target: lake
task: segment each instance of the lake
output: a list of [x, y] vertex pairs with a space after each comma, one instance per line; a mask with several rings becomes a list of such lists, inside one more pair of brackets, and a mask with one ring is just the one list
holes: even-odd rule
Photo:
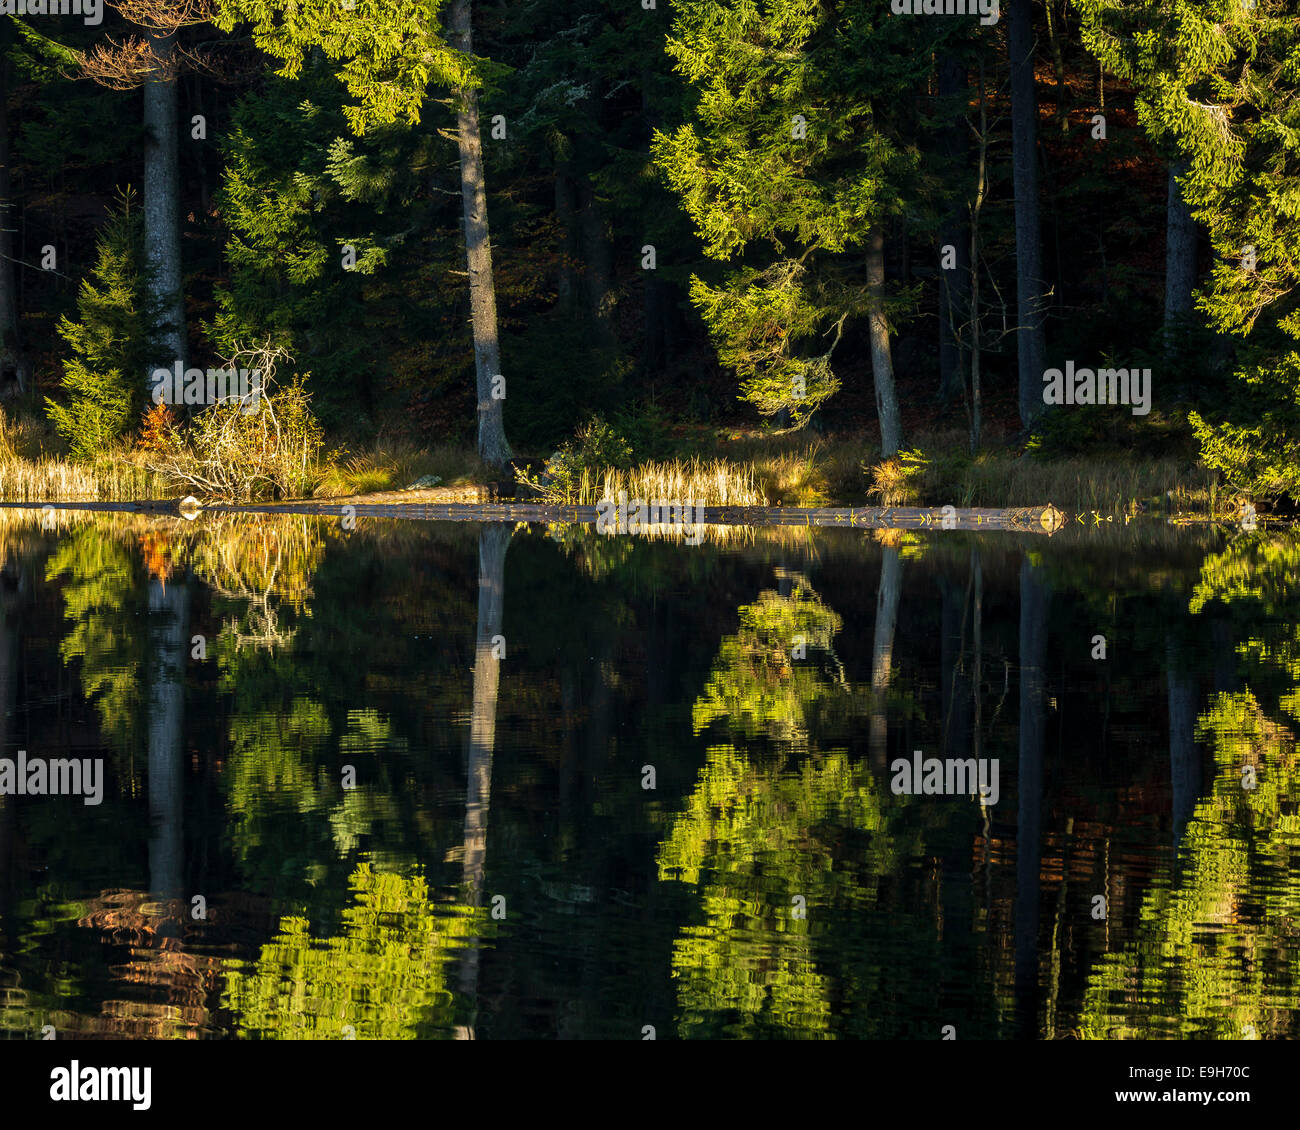
[[1300, 715], [1300, 535], [1072, 520], [1057, 534], [714, 528], [700, 545], [565, 526], [330, 518], [201, 514], [198, 519], [0, 512], [0, 867], [0, 1030], [5, 1038], [398, 1039], [880, 1038], [885, 1039], [1256, 1038], [1293, 1034], [1300, 1009], [1300, 825], [1296, 733]]

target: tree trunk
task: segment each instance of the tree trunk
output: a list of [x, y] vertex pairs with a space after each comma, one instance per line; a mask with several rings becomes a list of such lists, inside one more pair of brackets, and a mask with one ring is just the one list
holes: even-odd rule
[[[955, 205], [945, 218], [940, 230], [940, 248], [950, 246], [955, 249], [955, 264], [951, 269], [940, 269], [940, 339], [939, 343], [940, 381], [939, 395], [943, 405], [949, 405], [964, 389], [964, 356], [961, 342], [968, 315], [970, 280], [969, 236], [961, 202], [955, 198]], [[943, 130], [940, 140], [941, 151], [955, 177], [963, 177], [968, 149], [966, 123], [958, 118]], [[947, 55], [939, 64], [938, 87], [940, 98], [955, 98], [965, 91], [967, 84], [966, 68], [959, 58]]]
[[870, 348], [876, 403], [881, 433], [882, 456], [887, 459], [897, 454], [902, 443], [900, 414], [895, 386], [888, 326], [884, 311], [884, 237], [883, 224], [878, 222], [874, 226], [868, 238], [866, 263]]
[[1202, 785], [1201, 761], [1194, 737], [1197, 712], [1196, 680], [1186, 671], [1182, 650], [1173, 634], [1166, 633], [1167, 666], [1167, 690], [1172, 801], [1173, 845], [1176, 851], [1182, 839], [1184, 830], [1194, 810]]
[[143, 184], [144, 252], [148, 284], [146, 301], [152, 307], [154, 362], [145, 374], [146, 393], [152, 390], [154, 368], [171, 368], [179, 361], [184, 369], [188, 362], [181, 255], [178, 117], [178, 83], [167, 67], [175, 48], [175, 34], [156, 34], [149, 37], [154, 54], [162, 63], [143, 86], [145, 135]]
[[[492, 259], [476, 89], [469, 88], [456, 91], [457, 131], [472, 328], [475, 355], [478, 414], [478, 453], [485, 463], [500, 470], [513, 455], [504, 433], [503, 410], [504, 396], [493, 398], [493, 378], [500, 375], [500, 352]], [[448, 15], [448, 40], [451, 46], [466, 55], [472, 54], [471, 14], [470, 0], [453, 0]]]
[[[463, 871], [467, 905], [476, 910], [482, 905], [492, 768], [499, 683], [499, 660], [494, 654], [494, 637], [501, 634], [504, 603], [504, 564], [513, 529], [502, 523], [488, 523], [481, 528], [479, 544], [479, 585], [471, 718], [467, 763], [466, 809], [463, 837]], [[479, 937], [477, 929], [463, 950], [457, 983], [468, 1012], [468, 1023], [457, 1030], [458, 1037], [474, 1039], [479, 965]]]
[[563, 313], [572, 313], [574, 309], [576, 264], [578, 259], [576, 216], [573, 198], [573, 184], [566, 165], [557, 164], [554, 175], [555, 212], [559, 231], [560, 253], [556, 282], [557, 288], [557, 305]]
[[1027, 430], [1043, 410], [1042, 383], [1046, 355], [1044, 321], [1047, 289], [1043, 280], [1036, 131], [1037, 116], [1030, 0], [1011, 0], [1008, 41], [1011, 75], [1013, 163], [1017, 272], [1018, 323], [1017, 327], [1018, 395], [1021, 424]]
[[[169, 901], [183, 895], [184, 872], [183, 827], [184, 789], [184, 714], [189, 598], [188, 587], [184, 582], [168, 584], [153, 578], [149, 583], [149, 615], [148, 800], [150, 817], [149, 866], [151, 892]], [[169, 914], [167, 931], [178, 932], [180, 922]]]
[[1042, 795], [1046, 716], [1044, 673], [1047, 645], [1050, 590], [1042, 576], [1026, 557], [1022, 562], [1020, 581], [1019, 655], [1020, 660], [1018, 798], [1016, 854], [1016, 897], [1014, 907], [1014, 978], [1017, 1021], [1021, 1038], [1033, 1038], [1037, 1029], [1038, 973], [1038, 927], [1040, 892]]
[[982, 56], [979, 65], [979, 119], [976, 194], [970, 210], [969, 299], [970, 405], [970, 453], [977, 454], [982, 442], [982, 375], [979, 262], [981, 253], [980, 237], [980, 222], [987, 191], [987, 155], [989, 136], [987, 91], [984, 62]]
[[[25, 570], [21, 563], [16, 563], [19, 571], [15, 582], [11, 584], [9, 559], [0, 575], [0, 751], [10, 751], [10, 717], [16, 717], [21, 704], [17, 695], [18, 660], [21, 653], [21, 619], [26, 589]], [[20, 887], [20, 846], [16, 815], [16, 798], [0, 796], [0, 924], [12, 923], [11, 907]], [[0, 934], [0, 945], [6, 940]]]
[[582, 191], [582, 208], [579, 216], [582, 232], [588, 311], [604, 345], [612, 343], [614, 336], [613, 323], [612, 248], [605, 229], [604, 218], [592, 187], [584, 185]]
[[869, 760], [874, 772], [882, 774], [887, 770], [887, 740], [888, 728], [887, 695], [891, 677], [893, 647], [901, 595], [902, 564], [898, 549], [893, 546], [883, 546], [872, 649], [872, 698], [868, 742]]
[[1193, 314], [1193, 291], [1196, 283], [1197, 263], [1197, 233], [1195, 223], [1184, 199], [1177, 178], [1186, 174], [1189, 167], [1185, 159], [1170, 165], [1168, 176], [1168, 188], [1164, 335], [1166, 355], [1173, 351], [1180, 332], [1185, 329]]
[[16, 226], [12, 197], [9, 145], [10, 136], [7, 100], [10, 71], [7, 48], [14, 34], [11, 20], [5, 19], [0, 34], [0, 391], [7, 391], [11, 376], [19, 393], [26, 392], [29, 384], [29, 363], [24, 353], [18, 312], [14, 233]]

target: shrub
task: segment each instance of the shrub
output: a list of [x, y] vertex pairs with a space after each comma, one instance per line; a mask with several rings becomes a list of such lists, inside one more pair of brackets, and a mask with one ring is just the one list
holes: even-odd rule
[[276, 362], [289, 359], [282, 349], [261, 348], [237, 352], [235, 359], [223, 363], [226, 368], [248, 367], [249, 358], [261, 373], [262, 387], [257, 411], [245, 412], [236, 400], [221, 401], [195, 414], [187, 424], [167, 430], [161, 438], [161, 448], [148, 457], [148, 465], [172, 480], [206, 494], [242, 500], [264, 497], [300, 497], [307, 496], [317, 479], [324, 434], [310, 407], [310, 396], [305, 387], [305, 375], [296, 375], [288, 385], [275, 389], [273, 380]]
[[879, 500], [882, 506], [891, 507], [918, 503], [922, 496], [930, 466], [930, 459], [919, 450], [906, 450], [875, 465], [863, 464], [863, 470], [869, 477], [871, 484], [868, 490], [868, 496]]

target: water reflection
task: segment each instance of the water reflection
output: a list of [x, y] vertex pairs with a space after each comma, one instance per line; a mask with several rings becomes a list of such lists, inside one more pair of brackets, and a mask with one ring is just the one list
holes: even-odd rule
[[[352, 532], [310, 517], [85, 518], [62, 512], [56, 529], [0, 513], [0, 757], [104, 757], [108, 779], [102, 806], [67, 797], [0, 797], [0, 1030], [10, 1035], [274, 1038], [733, 1037], [846, 1038], [1279, 1037], [1293, 1035], [1298, 1013], [1296, 723], [1300, 715], [1300, 537], [1187, 530], [1070, 531], [1055, 537], [808, 530], [735, 531], [697, 547], [575, 530], [370, 521]], [[919, 750], [925, 757], [998, 760], [1001, 795], [895, 793], [890, 766]]]

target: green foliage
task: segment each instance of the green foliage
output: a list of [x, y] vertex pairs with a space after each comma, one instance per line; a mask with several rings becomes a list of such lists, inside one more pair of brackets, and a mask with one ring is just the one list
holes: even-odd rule
[[865, 463], [861, 466], [871, 482], [867, 496], [875, 499], [883, 506], [915, 505], [921, 502], [931, 479], [932, 464], [928, 456], [919, 449], [902, 450], [895, 456], [875, 464]]
[[1216, 263], [1198, 304], [1219, 331], [1257, 339], [1248, 364], [1236, 373], [1249, 387], [1250, 419], [1193, 418], [1205, 461], [1248, 489], [1300, 498], [1293, 462], [1300, 439], [1300, 401], [1295, 362], [1284, 356], [1286, 338], [1300, 338], [1300, 167], [1295, 158], [1300, 130], [1300, 24], [1284, 0], [1265, 0], [1249, 5], [1239, 0], [1075, 0], [1083, 16], [1083, 40], [1106, 65], [1136, 87], [1139, 118], [1153, 137], [1177, 150], [1190, 164], [1180, 183], [1189, 208], [1210, 235]]
[[574, 438], [565, 442], [547, 461], [541, 475], [531, 482], [524, 473], [523, 479], [546, 497], [560, 501], [572, 501], [579, 496], [583, 483], [593, 483], [607, 469], [628, 469], [632, 464], [632, 446], [621, 433], [599, 415], [595, 415], [580, 427]]
[[342, 931], [327, 937], [312, 937], [309, 920], [295, 916], [282, 919], [277, 937], [262, 948], [256, 962], [227, 972], [223, 1005], [235, 1013], [243, 1036], [264, 1039], [410, 1039], [426, 1034], [430, 1025], [450, 1026], [455, 1001], [446, 983], [448, 966], [475, 931], [475, 922], [466, 911], [435, 909], [423, 875], [404, 876], [373, 871], [369, 864], [360, 864], [349, 881], [352, 902], [342, 910]]
[[1196, 411], [1188, 416], [1201, 447], [1202, 460], [1210, 467], [1219, 470], [1230, 485], [1249, 495], [1258, 497], [1285, 496], [1300, 502], [1300, 352], [1287, 353], [1278, 363], [1248, 374], [1247, 383], [1269, 385], [1271, 390], [1286, 390], [1287, 396], [1268, 396], [1256, 423], [1240, 424], [1228, 421], [1211, 425]]
[[942, 21], [899, 21], [884, 7], [788, 0], [718, 2], [688, 0], [676, 6], [668, 49], [699, 96], [693, 120], [671, 133], [656, 131], [653, 150], [656, 163], [682, 200], [709, 257], [725, 263], [743, 255], [755, 261], [724, 273], [719, 283], [692, 276], [691, 293], [724, 364], [740, 376], [742, 397], [767, 416], [787, 409], [794, 425], [803, 424], [840, 386], [829, 362], [846, 320], [864, 313], [865, 283], [859, 250], [870, 230], [894, 213], [918, 165], [912, 138], [902, 139], [889, 121], [890, 110], [923, 78], [935, 42], [914, 40]]
[[75, 458], [88, 459], [100, 454], [127, 434], [141, 415], [149, 356], [148, 315], [141, 248], [141, 215], [134, 207], [134, 195], [128, 190], [121, 199], [121, 208], [101, 232], [96, 262], [89, 279], [82, 279], [78, 296], [79, 321], [62, 318], [58, 330], [75, 355], [64, 361], [63, 388], [67, 404], [46, 398], [47, 414]]
[[[230, 277], [216, 291], [217, 313], [208, 329], [219, 352], [228, 353], [245, 340], [267, 340], [285, 349], [310, 370], [322, 420], [344, 433], [369, 434], [378, 423], [375, 417], [408, 386], [433, 384], [449, 364], [457, 375], [470, 344], [467, 333], [446, 331], [460, 298], [460, 286], [445, 282], [454, 255], [430, 264], [427, 241], [413, 237], [420, 227], [438, 222], [428, 195], [426, 168], [443, 145], [427, 134], [395, 128], [374, 130], [362, 140], [349, 137], [331, 64], [307, 64], [297, 85], [277, 79], [239, 102], [223, 144], [226, 166], [218, 201], [230, 232], [225, 251]], [[346, 271], [341, 265], [345, 244], [356, 250], [356, 267]]]
[[[841, 618], [815, 593], [801, 585], [789, 598], [772, 591], [764, 592], [754, 604], [739, 607], [739, 631], [723, 640], [710, 678], [693, 709], [693, 725], [698, 733], [720, 718], [740, 733], [752, 737], [763, 733], [775, 739], [802, 744], [807, 743], [812, 717], [825, 709], [833, 685], [844, 680], [831, 642], [842, 626]], [[801, 641], [812, 657], [806, 662], [791, 659], [792, 641]]]
[[340, 64], [338, 79], [357, 102], [344, 109], [350, 125], [359, 136], [372, 126], [399, 123], [418, 124], [427, 100], [428, 86], [471, 87], [480, 83], [471, 59], [447, 45], [438, 21], [444, 0], [358, 0], [346, 7], [335, 0], [308, 0], [287, 6], [270, 0], [220, 0], [215, 24], [228, 32], [244, 21], [251, 23], [255, 43], [283, 63], [279, 75], [297, 79], [314, 48]]
[[94, 703], [105, 739], [124, 761], [135, 756], [142, 736], [140, 725], [145, 692], [144, 674], [148, 652], [146, 636], [138, 629], [148, 608], [131, 552], [121, 544], [104, 536], [92, 526], [83, 527], [62, 540], [46, 565], [46, 581], [60, 581], [67, 629], [58, 649], [63, 664], [76, 664], [86, 700]]

